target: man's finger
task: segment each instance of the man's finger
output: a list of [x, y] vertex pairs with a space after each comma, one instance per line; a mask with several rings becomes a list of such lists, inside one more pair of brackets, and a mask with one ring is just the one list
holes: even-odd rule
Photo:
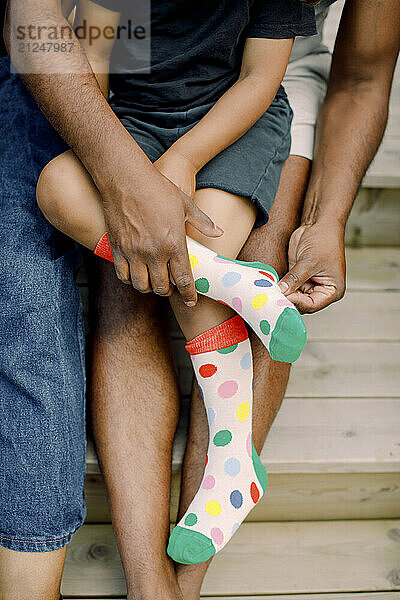
[[153, 291], [156, 295], [163, 296], [172, 296], [173, 290], [170, 280], [169, 274], [168, 267], [166, 263], [161, 263], [155, 262], [154, 264], [148, 265], [150, 276], [151, 286]]
[[149, 273], [146, 264], [139, 260], [132, 260], [130, 264], [131, 283], [134, 288], [141, 293], [148, 293], [152, 292], [152, 288], [150, 282]]
[[299, 261], [294, 265], [284, 277], [280, 280], [278, 284], [282, 292], [286, 296], [297, 291], [307, 280], [314, 275], [310, 264], [303, 261]]
[[177, 253], [170, 261], [170, 269], [173, 280], [178, 290], [184, 301], [189, 307], [193, 307], [197, 302], [197, 294], [187, 249], [185, 245], [180, 252]]
[[117, 276], [120, 281], [127, 285], [131, 284], [130, 275], [130, 271], [129, 264], [126, 259], [122, 256], [118, 250], [114, 249], [113, 248], [114, 268]]
[[334, 289], [326, 288], [328, 289], [315, 289], [310, 293], [304, 293], [299, 290], [287, 296], [287, 299], [291, 301], [301, 313], [305, 313], [309, 314], [317, 312], [327, 307], [336, 300]]
[[188, 222], [200, 232], [206, 236], [211, 237], [219, 237], [223, 234], [223, 230], [218, 227], [194, 202], [190, 200], [187, 202], [186, 211], [187, 222]]

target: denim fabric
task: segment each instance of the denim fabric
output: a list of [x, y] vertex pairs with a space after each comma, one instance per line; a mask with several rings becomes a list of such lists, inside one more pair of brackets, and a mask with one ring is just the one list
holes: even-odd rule
[[10, 74], [8, 58], [0, 58], [0, 304], [0, 546], [19, 551], [52, 551], [65, 546], [85, 518], [86, 508], [83, 491], [86, 443], [85, 430], [85, 406], [84, 333], [79, 295], [74, 283], [74, 273], [80, 261], [80, 252], [70, 240], [57, 232], [43, 217], [37, 207], [35, 199], [36, 182], [41, 170], [49, 160], [65, 150], [65, 145], [52, 129], [27, 93], [18, 76]]
[[[196, 180], [197, 189], [206, 188], [215, 188], [248, 198], [255, 203], [258, 209], [255, 227], [259, 227], [267, 222], [270, 209], [273, 203], [279, 184], [282, 167], [289, 155], [291, 140], [290, 132], [292, 117], [292, 112], [285, 92], [281, 89], [263, 116], [239, 139], [216, 156], [198, 172]], [[153, 163], [179, 138], [199, 122], [215, 103], [211, 103], [184, 111], [167, 112], [163, 111], [144, 111], [136, 108], [116, 105], [111, 101], [112, 108], [125, 127]]]

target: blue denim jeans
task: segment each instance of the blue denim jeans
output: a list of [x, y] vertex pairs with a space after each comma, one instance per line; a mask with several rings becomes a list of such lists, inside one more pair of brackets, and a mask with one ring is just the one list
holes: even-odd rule
[[0, 546], [18, 551], [52, 551], [65, 546], [85, 518], [86, 508], [83, 489], [85, 470], [85, 388], [84, 333], [79, 295], [74, 282], [74, 274], [81, 260], [81, 252], [74, 243], [58, 232], [44, 219], [37, 207], [35, 197], [36, 182], [43, 167], [53, 158], [65, 150], [65, 145], [47, 122], [25, 89], [18, 76], [11, 73], [7, 57], [0, 57], [0, 362]]

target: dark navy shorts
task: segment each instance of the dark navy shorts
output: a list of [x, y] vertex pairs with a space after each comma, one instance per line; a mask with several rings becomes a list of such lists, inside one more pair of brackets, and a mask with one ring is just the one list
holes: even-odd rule
[[84, 520], [86, 511], [83, 489], [85, 470], [85, 402], [84, 333], [79, 295], [74, 283], [74, 273], [80, 262], [81, 254], [72, 241], [56, 231], [41, 215], [35, 200], [36, 182], [43, 167], [53, 158], [67, 149], [43, 116], [16, 75], [11, 75], [7, 57], [0, 57], [0, 380], [0, 545], [11, 550], [37, 552], [57, 550], [66, 545]]
[[[271, 105], [261, 118], [239, 139], [219, 154], [201, 169], [197, 176], [197, 188], [215, 188], [248, 198], [255, 203], [258, 209], [255, 227], [261, 226], [267, 222], [270, 209], [275, 198], [283, 165], [289, 155], [291, 142], [290, 132], [292, 117], [292, 112], [286, 95], [281, 88]], [[209, 104], [180, 112], [152, 112], [126, 106], [116, 106], [111, 100], [111, 106], [125, 127], [153, 163], [179, 138], [192, 128], [209, 111], [213, 104]]]

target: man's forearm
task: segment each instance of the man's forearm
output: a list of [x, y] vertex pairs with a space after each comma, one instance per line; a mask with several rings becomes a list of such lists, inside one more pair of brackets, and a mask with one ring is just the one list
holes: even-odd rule
[[388, 111], [388, 97], [374, 81], [369, 83], [361, 83], [328, 95], [319, 117], [317, 127], [315, 153], [310, 181], [305, 200], [302, 219], [303, 224], [307, 224], [323, 219], [328, 221], [334, 219], [345, 225], [359, 186], [379, 146], [386, 126]]
[[132, 158], [138, 171], [151, 166], [148, 160], [126, 131], [109, 106], [100, 89], [84, 52], [72, 29], [70, 29], [71, 52], [14, 52], [17, 41], [17, 27], [32, 28], [37, 32], [41, 26], [41, 43], [51, 42], [45, 38], [50, 27], [65, 33], [68, 24], [57, 2], [48, 1], [42, 2], [11, 0], [9, 4], [5, 31], [6, 43], [15, 67], [20, 73], [29, 90], [48, 119], [81, 160], [98, 186], [113, 185], [113, 175], [116, 171], [115, 165], [120, 163], [122, 158]]

